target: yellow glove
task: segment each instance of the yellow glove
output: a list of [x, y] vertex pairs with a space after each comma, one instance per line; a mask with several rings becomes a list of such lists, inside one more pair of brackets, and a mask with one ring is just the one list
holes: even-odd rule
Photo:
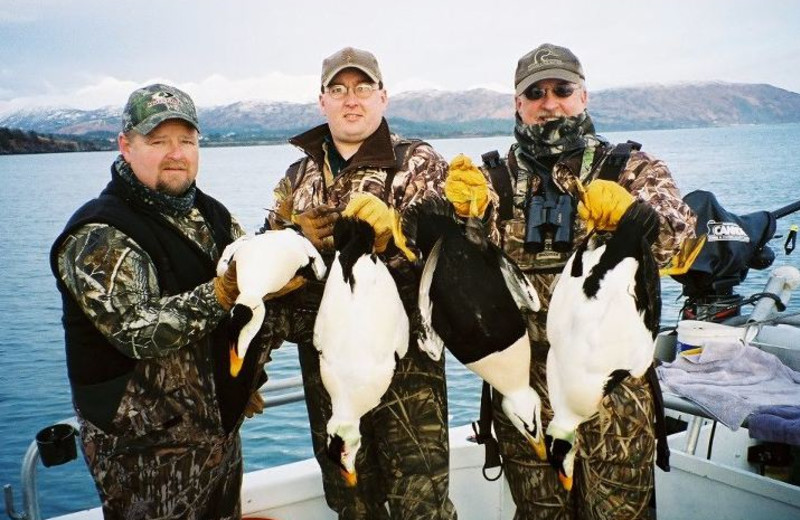
[[377, 197], [370, 193], [360, 192], [352, 195], [348, 204], [342, 214], [343, 216], [363, 220], [372, 226], [375, 232], [374, 251], [380, 254], [385, 250], [392, 235], [392, 213], [387, 204]]
[[483, 173], [477, 168], [467, 156], [460, 154], [451, 161], [444, 187], [445, 196], [453, 205], [459, 217], [483, 217], [485, 211], [489, 201], [489, 190], [487, 180]]
[[236, 265], [235, 261], [230, 263], [225, 273], [221, 276], [214, 278], [214, 291], [216, 297], [223, 309], [227, 311], [231, 309], [239, 295], [239, 291], [237, 282]]
[[588, 232], [597, 229], [604, 231], [611, 231], [615, 230], [620, 219], [627, 209], [635, 200], [633, 196], [616, 182], [604, 180], [593, 180], [585, 190], [581, 190], [581, 199], [577, 208], [577, 215], [586, 222]]
[[684, 240], [678, 253], [672, 257], [670, 264], [659, 271], [660, 276], [673, 276], [685, 274], [691, 267], [705, 244], [707, 236], [705, 234], [698, 237]]

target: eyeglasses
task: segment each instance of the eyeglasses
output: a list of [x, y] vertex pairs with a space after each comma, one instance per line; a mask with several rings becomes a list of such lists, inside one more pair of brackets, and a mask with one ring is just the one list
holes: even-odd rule
[[341, 84], [335, 84], [325, 88], [327, 92], [333, 99], [339, 100], [344, 98], [351, 89], [357, 98], [366, 99], [370, 97], [380, 87], [376, 84], [370, 83], [360, 83], [351, 88]]
[[534, 101], [539, 100], [545, 97], [548, 91], [552, 91], [555, 96], [559, 98], [567, 98], [573, 95], [573, 93], [581, 88], [579, 85], [571, 83], [563, 83], [555, 86], [550, 89], [545, 89], [538, 87], [532, 86], [525, 90], [523, 94], [528, 100]]

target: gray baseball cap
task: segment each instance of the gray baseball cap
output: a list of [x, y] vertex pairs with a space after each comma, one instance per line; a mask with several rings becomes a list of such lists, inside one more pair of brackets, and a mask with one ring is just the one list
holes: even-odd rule
[[163, 84], [154, 84], [136, 90], [130, 96], [123, 112], [123, 134], [132, 130], [142, 135], [146, 135], [163, 122], [170, 119], [179, 119], [188, 122], [199, 131], [199, 124], [194, 103], [188, 94], [174, 87]]
[[322, 64], [321, 85], [326, 88], [333, 78], [341, 71], [347, 68], [355, 68], [361, 71], [376, 83], [382, 83], [382, 76], [375, 56], [371, 52], [350, 47], [345, 47], [325, 59]]
[[585, 78], [582, 67], [577, 57], [567, 48], [546, 43], [539, 46], [519, 59], [515, 75], [515, 87], [517, 95], [522, 95], [527, 88], [537, 82], [544, 79], [559, 79], [580, 84]]

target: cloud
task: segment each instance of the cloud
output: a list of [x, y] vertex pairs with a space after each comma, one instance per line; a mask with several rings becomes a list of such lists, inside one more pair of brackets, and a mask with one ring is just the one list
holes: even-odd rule
[[[19, 97], [0, 102], [0, 114], [22, 109], [51, 106], [85, 109], [93, 109], [105, 106], [122, 106], [132, 91], [139, 87], [154, 83], [165, 83], [173, 85], [189, 93], [198, 106], [214, 106], [249, 100], [285, 101], [302, 103], [315, 102], [319, 89], [319, 78], [315, 75], [305, 75], [293, 76], [278, 72], [272, 72], [264, 76], [238, 79], [231, 79], [219, 74], [213, 74], [199, 81], [176, 82], [166, 77], [154, 77], [140, 82], [106, 76], [95, 79], [93, 82], [69, 91], [60, 91], [52, 84], [47, 85], [47, 94]], [[7, 91], [0, 88], [0, 95]]]
[[315, 75], [302, 75], [294, 76], [278, 72], [271, 72], [265, 76], [239, 79], [231, 79], [219, 74], [214, 74], [198, 82], [192, 82], [177, 86], [184, 89], [192, 95], [198, 105], [209, 106], [234, 103], [238, 101], [255, 100], [284, 101], [306, 103], [315, 101], [319, 92], [319, 77]]

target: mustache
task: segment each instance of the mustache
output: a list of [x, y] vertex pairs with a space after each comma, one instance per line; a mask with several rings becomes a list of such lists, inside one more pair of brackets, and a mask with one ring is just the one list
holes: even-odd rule
[[536, 118], [563, 118], [567, 116], [559, 111], [538, 111], [535, 115]]
[[161, 163], [161, 169], [188, 169], [188, 163], [184, 161], [178, 161], [168, 160]]

